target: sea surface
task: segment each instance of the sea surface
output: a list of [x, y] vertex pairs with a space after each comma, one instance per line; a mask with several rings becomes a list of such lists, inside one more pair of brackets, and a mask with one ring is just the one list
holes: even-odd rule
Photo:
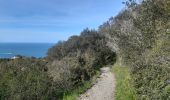
[[10, 58], [15, 56], [18, 55], [30, 57], [34, 57], [41, 58], [46, 56], [49, 48], [50, 48], [55, 45], [51, 43], [0, 43], [0, 58]]

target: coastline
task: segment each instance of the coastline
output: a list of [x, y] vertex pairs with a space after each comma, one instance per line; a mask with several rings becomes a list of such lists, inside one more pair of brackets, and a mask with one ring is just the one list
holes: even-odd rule
[[48, 50], [50, 48], [54, 46], [54, 43], [0, 43], [0, 59], [7, 58], [12, 58], [19, 55], [20, 57], [20, 55], [22, 56], [31, 57], [42, 58], [46, 56], [47, 56]]

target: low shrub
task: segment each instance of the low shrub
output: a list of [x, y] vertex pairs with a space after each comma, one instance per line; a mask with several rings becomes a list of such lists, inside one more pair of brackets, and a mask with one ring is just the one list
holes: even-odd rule
[[55, 84], [52, 80], [48, 75], [46, 71], [46, 62], [40, 60], [27, 58], [23, 58], [25, 59], [6, 60], [2, 62], [0, 62], [0, 99], [3, 100], [9, 99], [22, 100], [43, 100], [56, 99], [59, 97], [59, 93], [56, 88]]

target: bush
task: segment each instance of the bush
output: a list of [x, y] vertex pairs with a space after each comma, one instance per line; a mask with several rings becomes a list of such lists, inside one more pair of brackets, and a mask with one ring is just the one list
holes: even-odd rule
[[126, 5], [127, 3], [127, 9], [118, 14], [115, 18], [112, 18], [107, 22], [100, 26], [100, 33], [105, 35], [108, 41], [108, 45], [111, 49], [116, 51], [118, 57], [118, 61], [126, 66], [129, 66], [131, 70], [131, 74], [134, 82], [133, 85], [135, 86], [136, 92], [138, 96], [138, 99], [146, 99], [153, 100], [158, 99], [165, 100], [169, 99], [169, 85], [166, 81], [170, 79], [170, 73], [169, 75], [170, 67], [170, 52], [169, 54], [170, 49], [169, 42], [170, 40], [168, 32], [170, 25], [169, 21], [170, 15], [170, 2], [167, 0], [144, 0], [139, 4], [133, 2], [136, 0], [127, 0]]
[[55, 84], [52, 80], [48, 75], [46, 71], [46, 62], [41, 61], [36, 59], [24, 58], [25, 59], [7, 60], [0, 63], [0, 99], [4, 100], [5, 99], [11, 99], [24, 100], [22, 99], [29, 100], [46, 100], [50, 99], [55, 98], [57, 99], [59, 95], [57, 95], [58, 93], [55, 88]]
[[85, 29], [81, 34], [80, 36], [74, 36], [70, 37], [67, 41], [58, 43], [58, 44], [51, 48], [48, 52], [48, 56], [47, 58], [49, 62], [48, 67], [48, 72], [53, 78], [53, 79], [56, 83], [58, 87], [63, 93], [72, 91], [73, 90], [80, 86], [82, 86], [88, 81], [90, 81], [93, 76], [96, 75], [97, 71], [102, 67], [108, 64], [113, 64], [115, 60], [115, 53], [110, 50], [106, 45], [106, 42], [105, 37], [94, 30]]

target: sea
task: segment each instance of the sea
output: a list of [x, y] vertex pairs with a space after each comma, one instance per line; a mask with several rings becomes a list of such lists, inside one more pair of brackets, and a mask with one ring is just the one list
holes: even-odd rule
[[55, 45], [52, 43], [0, 43], [0, 58], [11, 58], [17, 55], [25, 56], [30, 57], [42, 58], [46, 56], [47, 56], [48, 49], [52, 47], [53, 46]]

